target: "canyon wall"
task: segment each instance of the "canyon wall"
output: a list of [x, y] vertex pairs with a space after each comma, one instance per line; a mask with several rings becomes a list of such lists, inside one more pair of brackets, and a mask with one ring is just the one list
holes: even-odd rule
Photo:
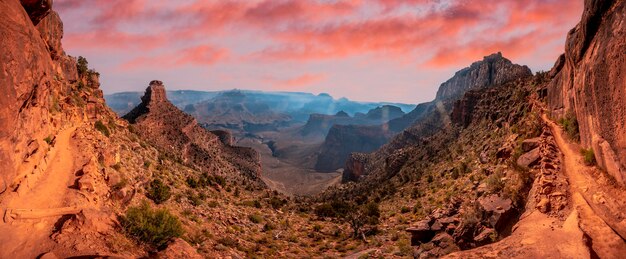
[[626, 183], [626, 33], [626, 1], [592, 0], [587, 0], [580, 23], [568, 33], [564, 55], [559, 57], [550, 74], [552, 81], [548, 87], [547, 102], [553, 118], [558, 119], [568, 114], [574, 114], [578, 120], [581, 144], [587, 148], [593, 148], [598, 164], [619, 182]]

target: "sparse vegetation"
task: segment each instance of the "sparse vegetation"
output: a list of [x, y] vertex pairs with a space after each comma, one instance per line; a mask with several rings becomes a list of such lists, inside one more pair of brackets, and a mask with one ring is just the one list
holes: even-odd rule
[[577, 120], [576, 115], [570, 112], [566, 114], [563, 118], [559, 119], [558, 122], [563, 128], [568, 137], [572, 140], [576, 141], [580, 141], [579, 125]]
[[249, 216], [248, 214], [248, 219], [253, 223], [257, 224], [262, 222], [263, 221], [263, 217], [261, 215], [257, 214], [250, 214]]
[[[358, 237], [362, 235], [368, 234], [376, 231], [376, 226], [379, 222], [380, 212], [378, 204], [373, 202], [365, 204], [350, 210], [346, 215], [344, 219], [348, 222], [353, 230], [353, 237]], [[364, 228], [369, 228], [367, 230]]]
[[150, 205], [144, 201], [139, 207], [132, 207], [128, 209], [125, 215], [120, 218], [121, 225], [127, 234], [144, 243], [157, 247], [162, 247], [172, 238], [181, 236], [184, 232], [182, 225], [178, 218], [166, 209], [152, 209]]
[[596, 161], [594, 152], [595, 151], [591, 148], [587, 149], [581, 149], [581, 153], [583, 156], [583, 160], [585, 165], [589, 166], [593, 166], [596, 165]]
[[95, 129], [99, 131], [108, 138], [110, 136], [110, 132], [108, 128], [102, 121], [98, 120], [99, 121], [96, 121], [94, 125]]
[[44, 138], [44, 141], [49, 145], [51, 145], [53, 141], [53, 138], [50, 134], [48, 137]]
[[81, 76], [85, 75], [88, 71], [88, 62], [85, 57], [79, 56], [77, 60], [77, 66], [78, 74]]
[[488, 192], [493, 193], [498, 193], [503, 190], [505, 186], [504, 182], [502, 180], [502, 174], [500, 173], [495, 173], [491, 175], [485, 180], [485, 181], [487, 189]]
[[146, 196], [151, 199], [157, 204], [160, 204], [168, 200], [171, 196], [171, 194], [170, 187], [166, 185], [159, 179], [154, 179], [149, 185], [146, 191], [147, 191]]

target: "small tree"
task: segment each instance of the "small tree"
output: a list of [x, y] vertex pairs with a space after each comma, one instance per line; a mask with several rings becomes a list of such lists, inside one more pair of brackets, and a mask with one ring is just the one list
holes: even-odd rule
[[358, 206], [354, 206], [345, 216], [345, 219], [350, 225], [353, 230], [353, 235], [355, 238], [361, 235], [365, 235], [366, 233], [365, 229], [375, 227], [379, 223], [380, 211], [377, 203], [371, 202], [366, 204]]
[[79, 56], [77, 60], [77, 67], [78, 73], [80, 76], [85, 75], [88, 71], [88, 62], [85, 57]]
[[171, 196], [170, 187], [166, 185], [159, 179], [154, 179], [150, 184], [147, 190], [147, 192], [146, 196], [151, 199], [157, 204], [160, 204], [168, 200]]

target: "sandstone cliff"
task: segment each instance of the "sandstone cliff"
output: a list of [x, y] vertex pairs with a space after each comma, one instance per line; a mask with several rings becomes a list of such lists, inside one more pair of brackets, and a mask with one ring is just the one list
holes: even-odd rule
[[227, 145], [228, 141], [201, 127], [193, 117], [181, 111], [167, 99], [165, 88], [161, 81], [153, 80], [150, 84], [141, 100], [141, 104], [122, 117], [131, 123], [140, 136], [169, 153], [174, 154], [187, 163], [193, 164], [199, 167], [204, 171], [214, 174], [236, 177], [237, 170], [259, 182], [261, 168], [258, 153], [251, 148], [237, 147]]
[[481, 61], [476, 62], [468, 67], [456, 72], [452, 78], [442, 84], [439, 88], [436, 96], [436, 100], [443, 100], [453, 98], [457, 99], [463, 95], [468, 90], [496, 85], [500, 85], [514, 80], [523, 77], [532, 75], [530, 69], [526, 66], [522, 66], [514, 64], [509, 60], [505, 58], [499, 52], [494, 54], [487, 56]]
[[575, 114], [579, 124], [580, 140], [583, 146], [593, 148], [598, 163], [619, 182], [626, 185], [626, 126], [626, 51], [626, 25], [626, 1], [597, 0], [595, 1], [585, 1], [585, 7], [580, 23], [568, 33], [565, 48], [565, 54], [560, 56], [550, 74], [553, 78], [548, 88], [547, 102], [554, 118], [560, 118], [570, 113]]

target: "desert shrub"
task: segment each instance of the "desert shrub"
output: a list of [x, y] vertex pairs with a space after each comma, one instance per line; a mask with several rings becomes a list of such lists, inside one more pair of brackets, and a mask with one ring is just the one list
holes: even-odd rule
[[287, 200], [278, 198], [279, 197], [271, 197], [269, 201], [270, 204], [273, 209], [279, 209], [287, 203]]
[[199, 186], [198, 182], [195, 178], [191, 177], [188, 177], [186, 180], [187, 185], [191, 188], [197, 188]]
[[575, 141], [579, 141], [580, 139], [579, 127], [576, 116], [572, 113], [567, 113], [564, 117], [559, 120], [558, 122], [563, 128], [565, 132], [569, 138]]
[[227, 247], [232, 247], [230, 248], [236, 247], [238, 246], [238, 242], [236, 239], [229, 237], [224, 237], [217, 240], [218, 243], [223, 245]]
[[488, 192], [493, 193], [499, 193], [504, 187], [504, 183], [501, 178], [503, 176], [499, 173], [495, 173], [491, 175], [485, 180], [485, 181]]
[[103, 125], [105, 124], [101, 121], [100, 120], [96, 121], [94, 125], [95, 129], [99, 131], [108, 138], [110, 136], [110, 132], [106, 125]]
[[406, 206], [402, 206], [400, 211], [402, 214], [410, 212], [411, 210], [410, 208]]
[[49, 145], [51, 145], [53, 141], [53, 137], [51, 135], [45, 138], [44, 139], [45, 142]]
[[126, 186], [127, 186], [128, 182], [128, 181], [124, 176], [120, 181], [111, 187], [114, 191], [120, 190]]
[[196, 194], [193, 192], [189, 192], [188, 197], [188, 199], [193, 206], [198, 206], [202, 205], [202, 204], [206, 198], [206, 195], [203, 193]]
[[358, 206], [351, 206], [352, 208], [343, 216], [344, 220], [348, 222], [353, 230], [353, 236], [356, 237], [374, 232], [379, 221], [380, 213], [378, 203], [371, 202]]
[[596, 161], [594, 152], [595, 151], [591, 148], [587, 149], [581, 149], [581, 153], [583, 156], [583, 160], [585, 165], [590, 166], [592, 166], [596, 164]]
[[259, 200], [247, 200], [242, 202], [242, 205], [252, 207], [258, 208], [262, 208], [262, 206]]
[[337, 200], [336, 200], [329, 203], [324, 203], [317, 206], [316, 206], [314, 210], [316, 215], [320, 216], [321, 217], [340, 217], [346, 215], [351, 208], [353, 206], [343, 201]]
[[248, 219], [253, 223], [257, 224], [262, 222], [263, 221], [263, 217], [261, 215], [257, 214], [250, 214], [249, 216], [248, 214]]
[[146, 192], [147, 197], [153, 200], [156, 204], [160, 204], [168, 200], [171, 196], [171, 194], [170, 187], [165, 184], [159, 179], [154, 179], [149, 185], [147, 189], [147, 194]]
[[120, 218], [120, 222], [126, 234], [133, 237], [142, 242], [158, 247], [162, 247], [172, 238], [181, 236], [184, 232], [182, 225], [177, 217], [169, 212], [167, 209], [152, 209], [148, 203], [144, 201], [139, 207], [132, 207], [128, 209], [125, 215]]

